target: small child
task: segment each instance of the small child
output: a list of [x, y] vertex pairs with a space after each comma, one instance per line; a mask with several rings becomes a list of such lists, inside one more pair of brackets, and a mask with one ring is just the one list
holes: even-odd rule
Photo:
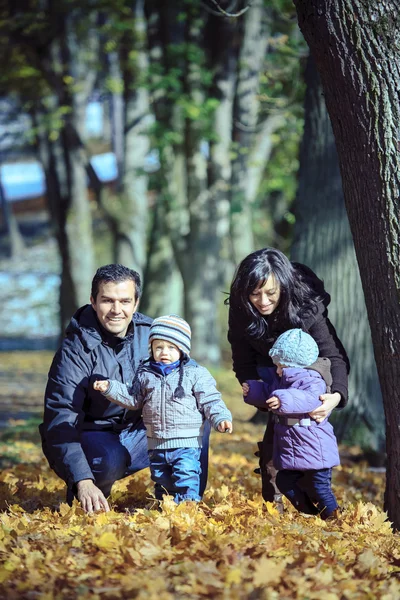
[[330, 371], [330, 362], [328, 358], [318, 358], [319, 351], [316, 343], [312, 337], [300, 329], [291, 329], [279, 336], [269, 353], [276, 367], [276, 371], [272, 368], [268, 382], [248, 381], [242, 387], [246, 403], [271, 410], [275, 413], [273, 463], [278, 472], [276, 482], [278, 488], [299, 511], [308, 514], [319, 514], [323, 520], [337, 515], [338, 505], [331, 488], [332, 467], [340, 464], [337, 442], [331, 425], [327, 419], [319, 423], [311, 419], [308, 413], [322, 404], [318, 397], [327, 392], [332, 382]]
[[191, 329], [188, 323], [176, 315], [167, 315], [155, 319], [150, 327], [149, 336], [149, 359], [139, 366], [130, 395], [126, 385], [114, 380], [108, 381], [97, 381], [93, 384], [95, 389], [102, 392], [109, 400], [129, 409], [143, 409], [143, 422], [146, 426], [151, 475], [152, 479], [155, 483], [155, 498], [161, 500], [164, 494], [173, 495], [176, 503], [184, 501], [200, 502], [200, 453], [205, 419], [208, 419], [213, 427], [220, 432], [232, 432], [232, 416], [223, 401], [214, 380], [208, 370], [190, 358]]

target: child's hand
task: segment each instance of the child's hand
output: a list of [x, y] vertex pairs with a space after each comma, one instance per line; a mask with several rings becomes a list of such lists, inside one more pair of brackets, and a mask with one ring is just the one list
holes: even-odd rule
[[105, 393], [108, 391], [109, 385], [109, 381], [107, 380], [103, 380], [99, 381], [95, 381], [93, 384], [93, 386], [94, 390], [99, 391], [103, 393]]
[[219, 423], [218, 427], [218, 431], [222, 433], [228, 432], [226, 433], [232, 433], [233, 429], [232, 423], [229, 421], [223, 421]]
[[243, 396], [247, 396], [248, 392], [249, 392], [250, 388], [248, 384], [248, 382], [247, 384], [246, 382], [242, 384]]
[[276, 410], [280, 408], [281, 404], [281, 402], [278, 397], [274, 396], [271, 396], [266, 402], [269, 411], [270, 410]]

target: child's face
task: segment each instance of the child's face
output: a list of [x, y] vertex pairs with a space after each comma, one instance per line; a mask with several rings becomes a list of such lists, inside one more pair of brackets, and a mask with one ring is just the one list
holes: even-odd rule
[[160, 362], [165, 364], [169, 364], [178, 361], [181, 353], [177, 346], [171, 342], [164, 340], [160, 340], [156, 339], [152, 341], [152, 353], [153, 357], [156, 362]]
[[278, 376], [282, 376], [283, 369], [285, 368], [285, 365], [278, 363], [277, 365], [276, 363], [276, 368]]

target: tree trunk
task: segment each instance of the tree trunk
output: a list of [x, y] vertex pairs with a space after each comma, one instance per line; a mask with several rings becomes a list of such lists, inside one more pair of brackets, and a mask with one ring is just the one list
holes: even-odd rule
[[219, 275], [219, 261], [221, 241], [223, 235], [216, 191], [211, 192], [209, 188], [207, 157], [202, 148], [203, 136], [202, 125], [181, 102], [169, 101], [166, 92], [158, 85], [164, 76], [176, 78], [176, 84], [182, 87], [182, 96], [197, 115], [206, 99], [205, 88], [202, 82], [204, 65], [189, 60], [179, 51], [175, 63], [171, 63], [171, 49], [202, 48], [203, 22], [199, 15], [193, 16], [197, 9], [194, 5], [186, 16], [186, 21], [178, 26], [171, 27], [177, 20], [177, 7], [166, 7], [165, 3], [154, 2], [148, 7], [149, 37], [154, 76], [153, 80], [156, 118], [163, 129], [164, 138], [160, 153], [164, 186], [163, 192], [168, 204], [166, 219], [176, 262], [182, 275], [184, 287], [184, 314], [192, 329], [193, 353], [197, 360], [217, 365], [220, 357], [217, 310]]
[[178, 270], [165, 221], [165, 204], [159, 196], [153, 209], [153, 218], [147, 258], [147, 263], [144, 275], [144, 283], [143, 294], [139, 310], [154, 318], [164, 314], [183, 314], [183, 289], [182, 278]]
[[[37, 129], [39, 154], [45, 173], [49, 206], [56, 233], [62, 264], [60, 295], [60, 318], [62, 332], [77, 308], [89, 300], [91, 280], [93, 276], [94, 260], [92, 233], [92, 219], [88, 193], [86, 167], [87, 157], [82, 144], [84, 133], [85, 111], [89, 95], [92, 91], [96, 76], [92, 63], [97, 53], [97, 38], [92, 27], [83, 45], [78, 39], [75, 16], [65, 15], [58, 25], [59, 35], [52, 41], [48, 55], [32, 57], [33, 63], [42, 68], [44, 76], [54, 87], [54, 95], [43, 102]], [[58, 130], [50, 127], [55, 114], [61, 115]], [[90, 18], [93, 24], [96, 18], [95, 12]], [[53, 18], [58, 18], [55, 12]]]
[[71, 132], [63, 131], [58, 140], [53, 142], [49, 139], [47, 130], [41, 131], [38, 127], [37, 144], [38, 156], [44, 170], [46, 182], [46, 194], [51, 218], [54, 228], [60, 254], [62, 267], [60, 293], [60, 323], [62, 332], [77, 308], [89, 300], [91, 280], [94, 266], [92, 241], [91, 216], [87, 188], [85, 161], [79, 148], [74, 147], [75, 142], [71, 138]]
[[222, 286], [232, 278], [234, 267], [231, 254], [232, 250], [229, 237], [230, 225], [230, 214], [232, 165], [231, 164], [233, 108], [237, 81], [237, 67], [242, 35], [242, 26], [240, 20], [218, 18], [211, 21], [207, 30], [207, 38], [206, 43], [209, 49], [210, 63], [215, 66], [215, 73], [211, 93], [218, 101], [213, 120], [213, 129], [218, 139], [210, 141], [209, 150], [209, 184], [211, 193], [218, 195], [218, 205], [222, 227], [221, 234], [223, 238], [219, 271], [219, 278]]
[[313, 54], [321, 79], [335, 137], [343, 183], [344, 196], [360, 271], [384, 403], [387, 438], [387, 477], [385, 504], [390, 518], [396, 529], [400, 528], [400, 438], [398, 434], [400, 427], [400, 275], [399, 246], [400, 217], [399, 194], [399, 136], [400, 100], [398, 92], [398, 83], [400, 76], [400, 56], [398, 50], [399, 12], [397, 3], [372, 0], [368, 3], [357, 0], [295, 0], [300, 26]]
[[[24, 240], [19, 228], [17, 220], [5, 196], [2, 183], [0, 178], [0, 205], [3, 217], [3, 230], [6, 236], [10, 259], [20, 256], [23, 252], [25, 248]], [[1, 173], [1, 166], [0, 171]]]
[[336, 432], [339, 440], [346, 439], [351, 440], [355, 434], [364, 446], [383, 451], [385, 438], [382, 401], [362, 287], [347, 215], [344, 203], [341, 178], [334, 137], [319, 78], [313, 59], [309, 57], [305, 74], [306, 88], [304, 132], [300, 155], [299, 187], [293, 211], [296, 217], [291, 255], [292, 260], [306, 264], [322, 278], [332, 299], [329, 309], [329, 315], [348, 354], [351, 366], [351, 376], [349, 380], [349, 405], [345, 412], [333, 413]]
[[101, 192], [101, 203], [114, 239], [114, 260], [143, 273], [146, 265], [148, 225], [148, 175], [145, 169], [145, 163], [150, 147], [150, 142], [148, 130], [150, 123], [149, 93], [145, 85], [138, 83], [138, 73], [145, 74], [148, 69], [148, 59], [145, 44], [145, 32], [143, 0], [135, 0], [133, 9], [135, 26], [123, 35], [119, 47], [119, 52], [113, 52], [108, 57], [108, 66], [114, 89], [111, 98], [111, 116], [112, 142], [117, 164], [117, 173], [116, 192], [110, 193], [103, 188]]
[[246, 13], [244, 17], [244, 35], [240, 51], [238, 79], [235, 100], [233, 119], [233, 131], [232, 138], [235, 157], [232, 161], [231, 196], [231, 231], [232, 257], [234, 265], [238, 264], [245, 256], [254, 250], [254, 243], [252, 221], [252, 207], [248, 197], [249, 179], [249, 157], [258, 127], [260, 103], [259, 98], [259, 80], [264, 65], [269, 39], [269, 28], [270, 10], [265, 3], [257, 2]]

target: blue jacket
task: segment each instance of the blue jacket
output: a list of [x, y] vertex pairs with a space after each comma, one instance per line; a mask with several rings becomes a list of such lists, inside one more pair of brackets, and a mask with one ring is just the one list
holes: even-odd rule
[[[281, 403], [280, 408], [273, 412], [277, 415], [274, 427], [273, 458], [274, 467], [279, 470], [285, 469], [306, 471], [332, 467], [340, 464], [337, 442], [332, 426], [327, 419], [320, 423], [310, 419], [308, 413], [322, 405], [319, 396], [327, 392], [326, 382], [322, 375], [326, 369], [326, 358], [320, 358], [309, 368], [283, 368], [282, 377], [278, 377], [275, 369], [271, 368], [270, 378], [268, 382], [248, 381], [250, 388], [249, 393], [245, 399], [246, 403], [256, 406], [265, 406], [266, 400], [272, 396], [278, 397]], [[293, 424], [296, 420], [301, 423]]]
[[80, 434], [82, 430], [105, 430], [120, 431], [141, 421], [141, 411], [129, 411], [109, 402], [102, 394], [93, 389], [93, 382], [97, 379], [111, 378], [131, 386], [139, 362], [148, 355], [148, 336], [152, 319], [140, 313], [134, 313], [126, 338], [117, 338], [108, 334], [100, 325], [95, 312], [89, 304], [77, 310], [66, 331], [66, 336], [51, 365], [45, 395], [44, 420], [40, 427], [43, 449], [50, 465], [59, 476], [71, 485], [83, 479], [94, 478], [80, 443]]

